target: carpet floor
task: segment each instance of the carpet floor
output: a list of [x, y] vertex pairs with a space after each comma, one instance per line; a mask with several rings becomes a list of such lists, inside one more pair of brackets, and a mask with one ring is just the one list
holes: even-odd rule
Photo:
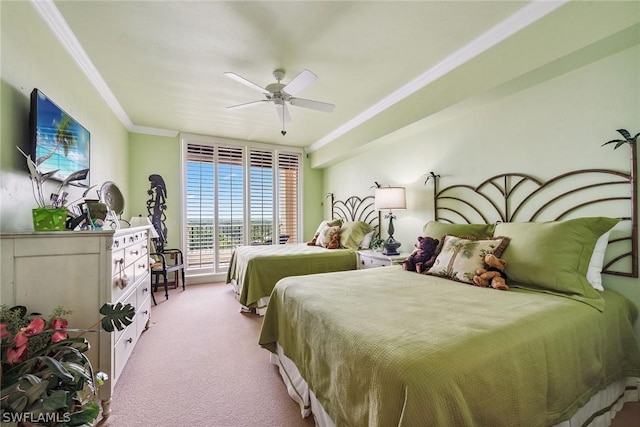
[[[206, 285], [191, 285], [184, 291], [177, 289], [170, 290], [169, 300], [164, 299], [163, 291], [156, 292], [157, 306], [152, 307], [150, 326], [142, 335], [120, 377], [113, 394], [110, 418], [101, 426], [108, 427], [186, 426], [195, 427], [239, 427], [258, 426], [307, 427], [315, 425], [312, 417], [302, 418], [297, 404], [290, 399], [275, 366], [269, 363], [269, 353], [257, 345], [262, 318], [252, 314], [241, 314], [231, 286], [223, 283]], [[640, 427], [640, 402], [628, 403], [612, 422], [611, 427]]]

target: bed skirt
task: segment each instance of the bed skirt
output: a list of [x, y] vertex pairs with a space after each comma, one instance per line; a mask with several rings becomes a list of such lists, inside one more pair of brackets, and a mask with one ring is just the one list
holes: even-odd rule
[[[241, 306], [240, 311], [242, 313], [254, 313], [260, 316], [264, 316], [266, 312], [270, 297], [262, 297], [256, 302], [255, 307], [248, 307], [240, 303]], [[238, 302], [240, 302], [240, 296], [241, 290], [238, 284], [236, 279], [232, 279], [229, 283], [234, 289], [235, 297]]]
[[[640, 378], [629, 377], [618, 380], [596, 394], [568, 420], [560, 423], [553, 427], [576, 427], [580, 426], [597, 427], [608, 427], [615, 416], [622, 408], [626, 402], [640, 401]], [[282, 353], [282, 349], [278, 343], [277, 348], [277, 354], [270, 353], [270, 362], [278, 367], [279, 372], [285, 384], [290, 397], [299, 404], [303, 418], [313, 415], [316, 425], [320, 427], [335, 427], [334, 423], [310, 389], [293, 362]]]

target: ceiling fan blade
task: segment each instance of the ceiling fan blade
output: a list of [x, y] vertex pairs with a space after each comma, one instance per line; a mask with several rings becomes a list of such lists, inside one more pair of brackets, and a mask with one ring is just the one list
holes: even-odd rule
[[291, 118], [287, 107], [285, 103], [284, 102], [282, 103], [277, 103], [275, 104], [277, 112], [281, 122], [283, 122], [287, 123], [291, 121]]
[[271, 102], [268, 100], [262, 100], [258, 101], [255, 101], [247, 103], [232, 106], [226, 107], [227, 110], [231, 110], [242, 109], [264, 103], [265, 102]]
[[300, 73], [295, 76], [282, 90], [290, 95], [294, 95], [305, 88], [309, 85], [317, 80], [319, 78], [314, 73], [304, 68]]
[[224, 75], [231, 79], [236, 81], [249, 87], [259, 92], [266, 94], [270, 94], [270, 92], [266, 89], [240, 76], [232, 72], [225, 72]]
[[291, 105], [326, 112], [333, 112], [335, 105], [333, 104], [311, 100], [299, 98], [291, 98], [290, 101]]

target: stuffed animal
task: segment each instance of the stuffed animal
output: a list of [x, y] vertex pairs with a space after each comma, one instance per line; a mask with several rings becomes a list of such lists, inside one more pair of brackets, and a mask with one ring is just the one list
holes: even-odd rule
[[506, 265], [506, 261], [492, 254], [488, 254], [484, 256], [484, 261], [486, 268], [480, 268], [476, 270], [476, 274], [473, 278], [473, 281], [476, 286], [485, 287], [490, 287], [501, 290], [508, 290], [509, 288], [506, 283], [507, 276], [504, 272]]
[[340, 234], [341, 233], [337, 232], [331, 235], [331, 239], [327, 245], [326, 246], [327, 249], [336, 249], [340, 248]]
[[414, 250], [402, 264], [403, 268], [408, 271], [415, 271], [419, 273], [424, 273], [432, 266], [436, 258], [436, 248], [438, 247], [439, 241], [436, 239], [429, 237], [425, 237], [419, 236]]

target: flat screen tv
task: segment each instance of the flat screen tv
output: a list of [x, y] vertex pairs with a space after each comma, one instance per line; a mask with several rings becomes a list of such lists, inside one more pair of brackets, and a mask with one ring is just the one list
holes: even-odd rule
[[[62, 182], [73, 173], [84, 170], [88, 170], [90, 166], [90, 132], [36, 88], [31, 93], [30, 115], [31, 145], [31, 157], [34, 162], [46, 158], [39, 166], [40, 172], [45, 173], [55, 170], [59, 171], [51, 178]], [[69, 183], [83, 187], [89, 187], [89, 176], [88, 171], [86, 177]]]

